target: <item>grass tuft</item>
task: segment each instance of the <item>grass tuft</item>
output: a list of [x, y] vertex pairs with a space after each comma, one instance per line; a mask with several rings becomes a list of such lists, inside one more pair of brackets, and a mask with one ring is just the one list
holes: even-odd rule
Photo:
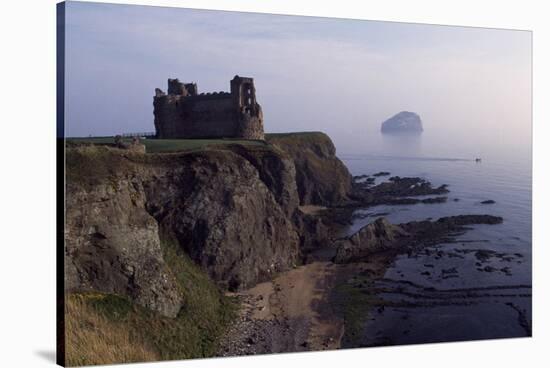
[[112, 321], [88, 303], [88, 298], [97, 300], [99, 296], [70, 295], [66, 303], [66, 349], [67, 365], [72, 366], [107, 364], [126, 362], [156, 361], [161, 357], [153, 348], [145, 343], [139, 336], [133, 335], [131, 329], [127, 327], [125, 323], [117, 323]]

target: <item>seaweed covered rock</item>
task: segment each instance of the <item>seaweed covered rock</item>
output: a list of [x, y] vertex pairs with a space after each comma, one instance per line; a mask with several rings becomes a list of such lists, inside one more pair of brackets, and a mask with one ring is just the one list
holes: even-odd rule
[[400, 227], [390, 223], [384, 218], [380, 218], [373, 222], [363, 227], [357, 232], [351, 236], [336, 242], [335, 245], [337, 249], [334, 261], [336, 263], [345, 263], [356, 259], [360, 259], [368, 255], [401, 247], [401, 240], [410, 235]]
[[366, 181], [354, 181], [350, 197], [359, 205], [368, 206], [384, 204], [405, 204], [428, 203], [441, 203], [447, 201], [446, 197], [427, 198], [419, 199], [410, 197], [433, 195], [440, 195], [449, 193], [448, 186], [444, 184], [434, 188], [431, 183], [419, 177], [403, 177], [395, 176], [390, 178], [386, 181], [376, 185], [372, 185], [372, 182]]
[[495, 225], [503, 222], [502, 217], [487, 215], [460, 215], [456, 216], [444, 217], [434, 221], [414, 221], [397, 225], [390, 224], [385, 218], [379, 218], [374, 222], [363, 227], [353, 235], [339, 240], [335, 242], [336, 254], [333, 262], [344, 263], [360, 261], [373, 254], [382, 252], [391, 251], [399, 253], [405, 252], [412, 247], [436, 244], [467, 230], [466, 226], [478, 224]]

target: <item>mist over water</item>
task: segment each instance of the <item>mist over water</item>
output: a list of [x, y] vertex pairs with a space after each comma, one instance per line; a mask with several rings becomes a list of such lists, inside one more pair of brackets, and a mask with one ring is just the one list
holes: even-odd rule
[[334, 139], [338, 155], [363, 154], [400, 157], [405, 158], [458, 159], [472, 160], [478, 158], [493, 160], [500, 160], [521, 161], [530, 167], [531, 147], [531, 123], [528, 121], [523, 124], [523, 131], [512, 140], [505, 140], [501, 138], [502, 132], [498, 130], [494, 132], [492, 138], [486, 139], [478, 136], [475, 130], [469, 134], [453, 135], [450, 131], [434, 132], [426, 130], [421, 134], [415, 135], [407, 134], [382, 134], [378, 131], [373, 131], [362, 136], [349, 136], [347, 142], [345, 138], [339, 135], [342, 140]]

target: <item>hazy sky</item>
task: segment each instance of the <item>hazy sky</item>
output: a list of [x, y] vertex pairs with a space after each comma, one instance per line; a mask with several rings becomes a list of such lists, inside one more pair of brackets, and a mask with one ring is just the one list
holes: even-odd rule
[[67, 6], [66, 82], [67, 100], [66, 134], [70, 136], [111, 135], [126, 132], [154, 131], [152, 102], [155, 86], [165, 90], [168, 77], [198, 83], [199, 92], [228, 91], [230, 79], [236, 74], [254, 77], [258, 101], [263, 107], [266, 132], [319, 130], [329, 133], [340, 152], [349, 153], [367, 151], [380, 139], [379, 127], [382, 121], [402, 110], [416, 111], [424, 122], [425, 136], [445, 147], [451, 146], [466, 149], [474, 145], [492, 144], [513, 149], [530, 145], [531, 123], [531, 36], [530, 32], [338, 19], [192, 10], [169, 8], [69, 2]]

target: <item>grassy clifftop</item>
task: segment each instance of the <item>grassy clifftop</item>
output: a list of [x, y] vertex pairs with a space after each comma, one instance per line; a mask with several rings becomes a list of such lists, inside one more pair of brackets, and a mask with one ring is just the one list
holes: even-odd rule
[[[239, 144], [249, 146], [266, 146], [265, 142], [257, 140], [223, 139], [144, 139], [140, 142], [145, 145], [147, 153], [166, 153], [188, 151], [198, 151], [230, 144]], [[99, 137], [97, 138], [68, 138], [67, 141], [69, 145], [87, 144], [104, 145], [114, 145], [114, 137]], [[131, 142], [132, 138], [126, 138], [122, 140], [127, 143]]]
[[[321, 132], [294, 132], [290, 133], [276, 133], [266, 134], [266, 141], [226, 139], [180, 139], [168, 140], [146, 139], [142, 141], [146, 148], [147, 155], [136, 154], [129, 152], [124, 157], [120, 156], [113, 161], [108, 161], [115, 157], [106, 150], [96, 150], [100, 145], [114, 145], [114, 137], [98, 138], [75, 138], [67, 139], [67, 147], [81, 146], [80, 150], [67, 150], [67, 170], [69, 179], [76, 179], [80, 181], [93, 181], [97, 178], [104, 177], [115, 172], [131, 162], [146, 162], [156, 164], [177, 160], [177, 156], [163, 155], [169, 153], [189, 153], [205, 151], [217, 151], [230, 150], [234, 151], [239, 147], [257, 156], [267, 153], [281, 154], [290, 157], [294, 162], [296, 169], [296, 180], [301, 204], [328, 205], [346, 201], [348, 194], [351, 190], [351, 176], [345, 166], [336, 156], [336, 149], [329, 136]], [[95, 172], [94, 176], [78, 177], [80, 172]], [[90, 149], [83, 155], [83, 145], [91, 145]], [[94, 167], [87, 168], [82, 167], [90, 164]]]
[[[321, 132], [293, 132], [291, 133], [272, 133], [266, 134], [266, 141], [256, 140], [226, 139], [144, 139], [140, 142], [145, 145], [147, 153], [164, 153], [201, 150], [221, 148], [226, 145], [242, 145], [261, 148], [260, 147], [266, 148], [272, 144], [283, 144], [301, 146], [315, 144], [329, 145], [333, 147], [331, 140], [327, 135]], [[114, 145], [114, 137], [98, 137], [94, 138], [67, 138], [67, 142], [69, 146], [83, 144], [110, 145]], [[131, 143], [131, 138], [122, 139], [127, 143]]]
[[333, 146], [330, 137], [326, 134], [322, 132], [316, 131], [310, 131], [308, 132], [299, 132], [277, 133], [270, 133], [265, 135], [266, 141], [271, 144], [293, 144], [302, 145], [306, 144], [308, 145], [316, 143], [319, 144], [328, 144]]

